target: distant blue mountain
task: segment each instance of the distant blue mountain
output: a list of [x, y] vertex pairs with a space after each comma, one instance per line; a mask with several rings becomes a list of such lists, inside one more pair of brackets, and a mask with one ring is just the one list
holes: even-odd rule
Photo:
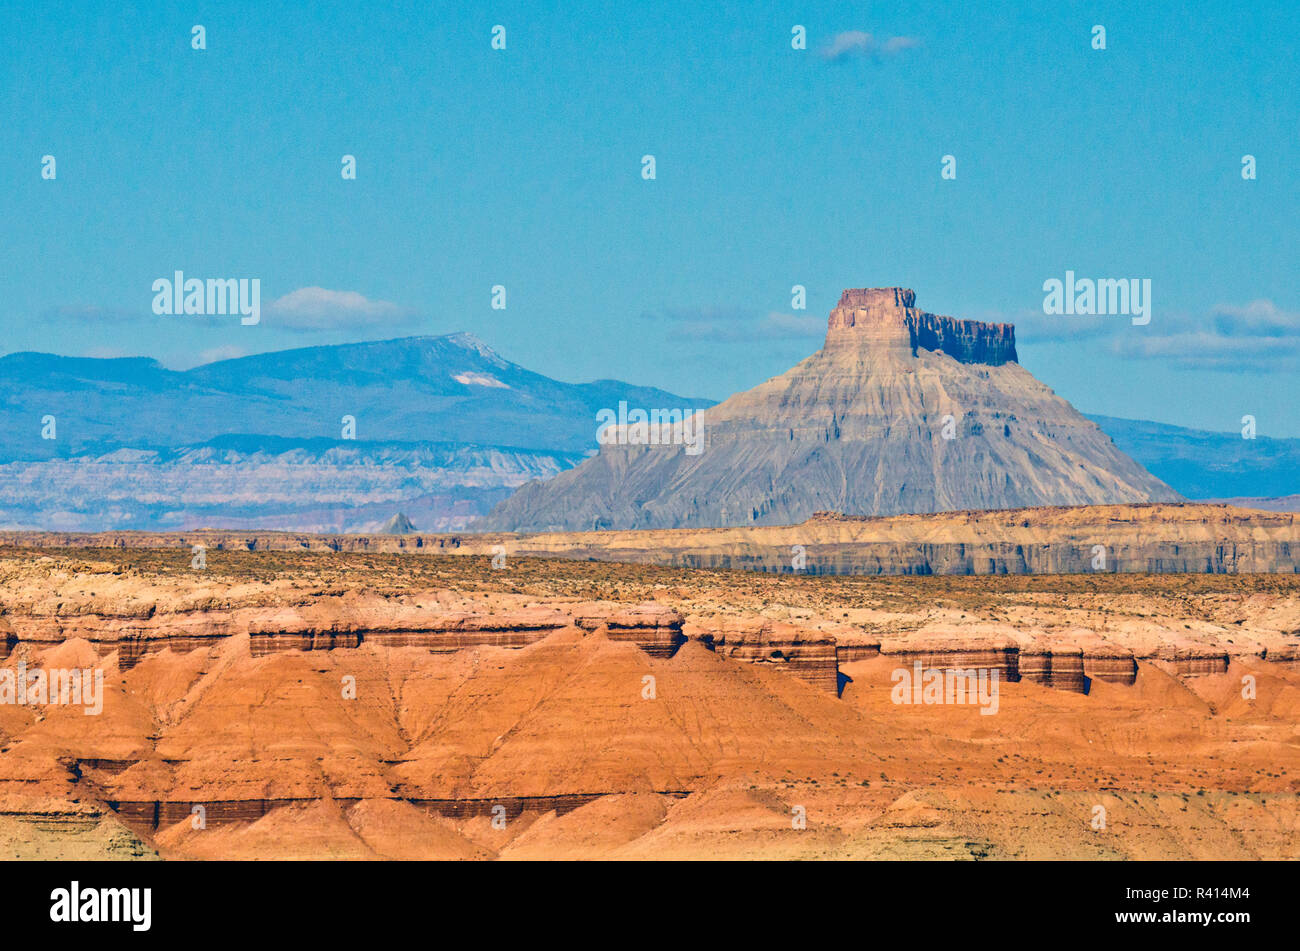
[[1300, 439], [1283, 439], [1260, 436], [1245, 440], [1240, 433], [1223, 433], [1189, 429], [1160, 423], [1091, 415], [1091, 419], [1109, 435], [1117, 447], [1188, 499], [1264, 498], [1300, 494]]
[[[96, 359], [25, 352], [0, 357], [0, 528], [163, 529], [206, 524], [311, 530], [377, 530], [401, 511], [423, 530], [460, 530], [528, 480], [546, 479], [576, 465], [596, 448], [597, 411], [617, 408], [619, 400], [644, 409], [706, 408], [711, 402], [610, 380], [578, 384], [559, 382], [504, 360], [471, 334], [453, 334], [296, 349], [216, 362], [185, 371], [172, 371], [147, 358]], [[1092, 416], [1119, 448], [1187, 498], [1278, 497], [1300, 493], [1300, 440], [1206, 432], [1149, 422]], [[356, 417], [356, 439], [341, 439], [343, 416]], [[44, 416], [56, 417], [57, 439], [41, 439]]]
[[[595, 448], [596, 412], [626, 399], [632, 406], [701, 408], [712, 401], [678, 397], [658, 389], [606, 380], [577, 384], [556, 381], [504, 360], [474, 336], [462, 333], [289, 350], [220, 361], [185, 371], [171, 371], [146, 358], [93, 359], [24, 352], [0, 357], [0, 462], [62, 458], [109, 452], [118, 447], [164, 449], [194, 445], [238, 433], [241, 451], [257, 451], [258, 437], [339, 441], [345, 414], [356, 418], [356, 440], [377, 443], [431, 442], [579, 453]], [[57, 439], [41, 439], [42, 417], [56, 418]]]

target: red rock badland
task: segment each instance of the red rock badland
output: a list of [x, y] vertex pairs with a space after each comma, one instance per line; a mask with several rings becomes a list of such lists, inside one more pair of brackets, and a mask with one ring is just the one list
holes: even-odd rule
[[[192, 570], [189, 549], [0, 549], [4, 670], [102, 670], [99, 714], [71, 704], [0, 703], [0, 843], [13, 857], [316, 858], [668, 857], [939, 858], [1297, 858], [1300, 583], [1294, 575], [1114, 575], [892, 578], [786, 575], [519, 558], [493, 569], [491, 557], [320, 551], [209, 551], [206, 570]], [[997, 697], [900, 690], [899, 671], [930, 677], [973, 667], [997, 676]]]

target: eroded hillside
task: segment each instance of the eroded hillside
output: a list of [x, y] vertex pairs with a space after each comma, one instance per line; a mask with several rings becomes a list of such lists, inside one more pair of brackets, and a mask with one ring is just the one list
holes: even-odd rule
[[[488, 558], [349, 553], [209, 551], [205, 570], [192, 569], [188, 551], [4, 550], [0, 555], [6, 669], [102, 669], [102, 713], [88, 717], [78, 706], [0, 703], [0, 840], [12, 856], [516, 858], [520, 857], [1298, 857], [1300, 578], [1279, 576], [813, 577], [512, 558], [495, 570]], [[896, 703], [898, 670], [966, 667], [999, 672], [996, 705]]]

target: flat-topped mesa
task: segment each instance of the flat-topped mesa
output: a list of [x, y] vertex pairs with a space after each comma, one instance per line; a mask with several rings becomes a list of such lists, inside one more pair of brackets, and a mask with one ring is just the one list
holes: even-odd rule
[[919, 348], [944, 353], [963, 363], [997, 365], [1017, 361], [1013, 325], [986, 323], [931, 314], [915, 308], [915, 294], [910, 288], [891, 288], [846, 289], [829, 319], [825, 349], [858, 348], [908, 350], [915, 357]]

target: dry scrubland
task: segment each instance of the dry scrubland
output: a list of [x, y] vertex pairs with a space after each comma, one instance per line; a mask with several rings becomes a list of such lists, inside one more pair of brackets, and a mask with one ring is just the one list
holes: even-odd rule
[[[964, 577], [810, 577], [512, 557], [497, 571], [487, 557], [357, 553], [208, 551], [206, 571], [191, 570], [189, 550], [0, 549], [0, 622], [10, 666], [104, 667], [104, 713], [86, 717], [79, 708], [0, 705], [0, 848], [6, 857], [321, 858], [729, 858], [1300, 858], [1300, 666], [1300, 578], [1293, 575], [1083, 575]], [[893, 704], [891, 672], [914, 661], [981, 663], [1019, 649], [1022, 679], [1001, 685], [997, 714], [981, 715], [979, 707]], [[1057, 671], [1078, 654], [1089, 692]], [[1242, 698], [1244, 675], [1254, 676], [1256, 698]], [[207, 827], [194, 829], [193, 806], [202, 805]], [[1094, 829], [1095, 807], [1105, 807], [1105, 829]], [[355, 677], [355, 700], [343, 697], [344, 680]], [[791, 828], [801, 808], [807, 828]]]

